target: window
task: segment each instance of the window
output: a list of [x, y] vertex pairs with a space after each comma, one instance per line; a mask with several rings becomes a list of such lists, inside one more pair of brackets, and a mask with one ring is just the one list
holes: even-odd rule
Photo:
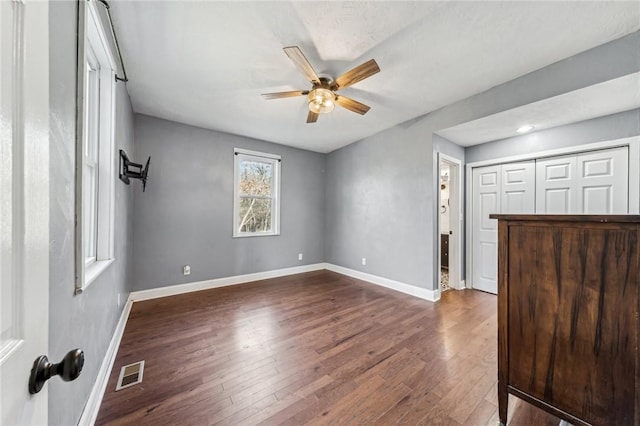
[[80, 3], [85, 25], [84, 31], [79, 32], [78, 108], [81, 108], [78, 125], [77, 162], [77, 217], [82, 219], [76, 224], [76, 292], [81, 292], [113, 261], [114, 175], [114, 164], [115, 68], [113, 59], [96, 8], [95, 0]]
[[273, 235], [279, 235], [279, 208], [280, 156], [244, 150], [235, 148], [234, 206], [234, 220], [233, 237]]
[[96, 254], [97, 244], [97, 219], [98, 173], [99, 159], [98, 155], [99, 145], [99, 95], [100, 81], [99, 77], [100, 67], [92, 48], [88, 45], [87, 52], [86, 81], [85, 90], [87, 101], [84, 110], [85, 134], [83, 138], [83, 209], [85, 265], [89, 265], [97, 260]]

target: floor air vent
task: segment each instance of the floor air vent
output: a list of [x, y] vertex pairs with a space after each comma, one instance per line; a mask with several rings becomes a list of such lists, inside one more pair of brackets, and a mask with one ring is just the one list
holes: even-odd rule
[[116, 391], [135, 385], [142, 382], [143, 376], [144, 364], [144, 360], [138, 362], [124, 366], [122, 368], [117, 382]]

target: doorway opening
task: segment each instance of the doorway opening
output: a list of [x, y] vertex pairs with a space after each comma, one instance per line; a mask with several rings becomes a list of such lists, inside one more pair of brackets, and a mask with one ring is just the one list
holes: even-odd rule
[[462, 167], [460, 160], [439, 153], [438, 166], [438, 225], [439, 233], [438, 242], [439, 288], [441, 293], [448, 290], [464, 288], [461, 278], [461, 256], [462, 238], [461, 231], [462, 227], [461, 204], [461, 178], [460, 174]]

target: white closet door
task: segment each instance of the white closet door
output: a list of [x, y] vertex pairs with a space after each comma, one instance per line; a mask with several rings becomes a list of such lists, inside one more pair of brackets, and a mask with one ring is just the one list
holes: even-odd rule
[[471, 275], [473, 288], [497, 294], [497, 221], [489, 219], [491, 213], [514, 214], [626, 214], [628, 210], [628, 147], [623, 147], [579, 154], [477, 168], [472, 169], [472, 215], [472, 270]]
[[576, 154], [571, 156], [555, 157], [536, 161], [536, 213], [543, 214], [564, 214], [579, 213], [577, 210], [577, 193], [578, 189], [576, 176], [577, 162]]
[[489, 218], [490, 213], [500, 213], [501, 175], [501, 166], [490, 166], [479, 168], [474, 168], [472, 173], [473, 185], [473, 264], [473, 288], [497, 294], [497, 221]]
[[577, 190], [577, 208], [580, 213], [589, 214], [628, 214], [628, 147], [612, 149], [581, 154], [577, 156], [578, 175]]
[[626, 214], [628, 210], [628, 147], [622, 147], [574, 155], [544, 159], [536, 161], [536, 213], [547, 214]]
[[473, 169], [473, 278], [472, 282], [473, 288], [497, 294], [497, 221], [488, 218], [493, 213], [527, 214], [535, 212], [535, 160], [526, 162], [514, 163]]
[[525, 162], [505, 164], [501, 166], [502, 170], [501, 195], [501, 208], [500, 213], [505, 214], [531, 214], [535, 213], [535, 160]]

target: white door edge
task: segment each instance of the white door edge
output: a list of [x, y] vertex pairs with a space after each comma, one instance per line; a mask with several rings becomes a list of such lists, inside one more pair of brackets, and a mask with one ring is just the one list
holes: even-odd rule
[[28, 389], [29, 374], [35, 359], [48, 351], [49, 313], [49, 183], [49, 7], [47, 2], [35, 0], [0, 1], [2, 73], [3, 87], [9, 78], [5, 72], [9, 70], [15, 79], [9, 81], [11, 90], [2, 91], [0, 98], [2, 124], [2, 148], [11, 160], [11, 169], [0, 181], [8, 183], [6, 188], [14, 192], [8, 201], [12, 222], [2, 235], [13, 234], [13, 238], [5, 238], [3, 243], [8, 243], [10, 256], [5, 257], [13, 266], [10, 279], [2, 280], [3, 290], [12, 290], [13, 310], [10, 325], [4, 339], [21, 341], [4, 355], [0, 371], [0, 424], [14, 424], [27, 425], [48, 423], [48, 388], [46, 384], [38, 394], [30, 395]]
[[[435, 237], [437, 242], [437, 248], [435, 258], [435, 263], [437, 270], [437, 280], [439, 290], [441, 286], [441, 259], [440, 222], [440, 211], [439, 207], [441, 204], [440, 175], [441, 171], [440, 167], [442, 161], [446, 162], [453, 166], [456, 170], [456, 174], [455, 178], [456, 184], [454, 201], [456, 209], [451, 208], [450, 219], [450, 225], [454, 238], [450, 238], [449, 245], [450, 254], [452, 251], [452, 244], [455, 250], [455, 256], [449, 256], [449, 281], [452, 288], [461, 289], [462, 273], [462, 263], [461, 258], [463, 242], [461, 229], [463, 229], [463, 225], [462, 202], [463, 198], [462, 194], [463, 170], [462, 160], [438, 151], [437, 156], [437, 179], [436, 183], [437, 191], [436, 228], [438, 232]], [[450, 191], [454, 187], [450, 186]]]

